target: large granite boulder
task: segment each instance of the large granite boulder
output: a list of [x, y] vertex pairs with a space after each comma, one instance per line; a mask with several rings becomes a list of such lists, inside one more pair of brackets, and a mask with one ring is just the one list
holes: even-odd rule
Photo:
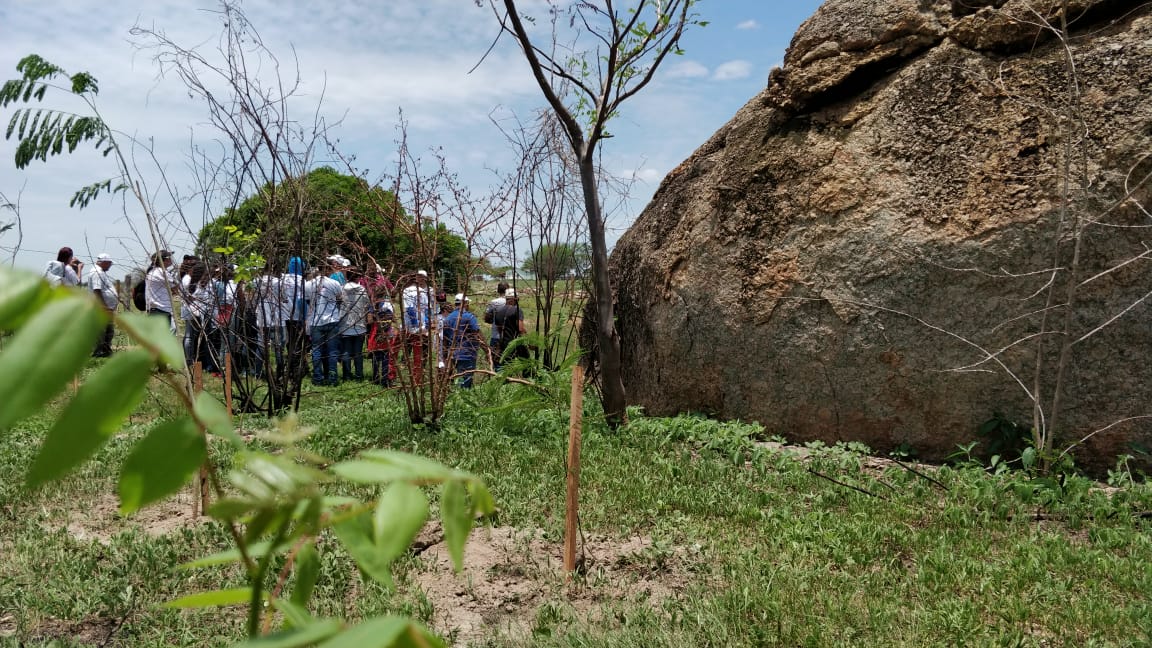
[[[1150, 419], [1118, 420], [1152, 413], [1152, 303], [1141, 302], [1152, 290], [1152, 212], [1147, 176], [1152, 173], [1152, 5], [1133, 1], [1071, 0], [1068, 18], [1076, 84], [1069, 83], [1065, 44], [1043, 25], [1060, 26], [1059, 1], [829, 0], [799, 30], [765, 90], [665, 179], [651, 203], [614, 249], [612, 264], [629, 399], [655, 414], [695, 411], [758, 422], [792, 440], [859, 440], [880, 451], [911, 446], [922, 458], [942, 459], [977, 436], [978, 427], [997, 413], [1031, 426], [1036, 392], [1060, 443], [1070, 443], [1110, 424], [1079, 447], [1079, 462], [1097, 470], [1152, 439]], [[1077, 340], [1111, 319], [1111, 324], [1073, 345], [1066, 359], [1059, 402], [1053, 402], [1065, 322]], [[1073, 308], [1067, 309], [1069, 278], [1075, 286]]]

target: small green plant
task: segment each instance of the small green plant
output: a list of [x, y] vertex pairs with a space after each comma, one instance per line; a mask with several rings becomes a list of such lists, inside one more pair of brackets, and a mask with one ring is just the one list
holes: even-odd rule
[[[425, 629], [403, 617], [380, 617], [350, 627], [339, 619], [313, 616], [308, 607], [322, 568], [322, 537], [334, 536], [366, 578], [392, 588], [392, 564], [403, 555], [431, 513], [425, 486], [439, 487], [439, 510], [446, 543], [457, 571], [461, 568], [465, 543], [477, 515], [487, 515], [495, 509], [491, 496], [479, 478], [428, 459], [392, 450], [368, 450], [349, 460], [333, 462], [297, 447], [307, 434], [292, 417], [280, 421], [278, 430], [262, 435], [259, 446], [246, 444], [235, 431], [224, 405], [206, 392], [194, 392], [180, 346], [168, 329], [167, 320], [136, 313], [115, 316], [116, 324], [136, 346], [113, 356], [83, 382], [60, 411], [28, 468], [25, 483], [31, 490], [64, 478], [109, 442], [144, 398], [154, 375], [181, 400], [182, 408], [174, 417], [159, 421], [128, 453], [119, 471], [120, 514], [129, 515], [182, 489], [200, 470], [216, 494], [206, 513], [226, 528], [235, 548], [185, 564], [187, 570], [239, 564], [244, 582], [233, 587], [188, 594], [167, 604], [176, 608], [247, 605], [247, 635], [254, 645], [305, 646], [340, 637], [341, 645], [359, 645], [369, 637], [376, 646], [443, 645]], [[52, 288], [39, 277], [0, 267], [0, 328], [16, 332], [0, 355], [0, 392], [7, 396], [0, 414], [0, 433], [37, 412], [77, 380], [109, 315], [89, 296], [64, 287]], [[227, 472], [210, 458], [209, 445], [222, 444], [230, 450]], [[374, 498], [367, 500], [336, 494], [353, 485], [368, 487]]]
[[[1013, 421], [1000, 413], [995, 413], [978, 428], [979, 435], [985, 439], [988, 452], [993, 455], [998, 455], [1007, 462], [1028, 461], [1024, 468], [1030, 468], [1035, 462], [1035, 449], [1030, 453], [1026, 453], [1032, 446], [1033, 433], [1029, 427]], [[1031, 454], [1026, 459], [1024, 454]]]

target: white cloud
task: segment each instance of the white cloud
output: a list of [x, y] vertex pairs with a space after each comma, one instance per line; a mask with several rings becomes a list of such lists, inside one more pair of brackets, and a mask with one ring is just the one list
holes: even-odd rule
[[753, 19], [749, 19], [741, 22], [736, 26], [736, 29], [741, 30], [754, 30], [759, 29], [760, 25], [757, 21]]
[[670, 78], [695, 78], [706, 77], [709, 73], [709, 69], [705, 66], [695, 61], [682, 61], [668, 67], [667, 76]]
[[664, 174], [656, 169], [649, 167], [632, 170], [630, 174], [633, 179], [638, 180], [647, 184], [653, 184], [657, 183], [663, 178]]
[[746, 78], [751, 75], [752, 65], [750, 62], [743, 60], [732, 60], [721, 64], [714, 70], [713, 79], [721, 81], [736, 80]]

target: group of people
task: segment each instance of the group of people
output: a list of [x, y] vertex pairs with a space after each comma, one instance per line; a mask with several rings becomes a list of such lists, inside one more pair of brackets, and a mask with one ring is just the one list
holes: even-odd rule
[[[107, 274], [113, 263], [111, 256], [102, 252], [97, 257], [94, 266], [86, 280], [87, 287], [91, 291], [103, 308], [112, 313], [117, 310], [118, 298], [115, 281]], [[56, 260], [48, 262], [42, 277], [54, 286], [79, 286], [82, 282], [83, 264], [70, 247], [62, 247], [58, 252]], [[114, 334], [114, 326], [109, 317], [109, 322], [98, 340], [93, 353], [94, 357], [109, 357], [112, 353], [112, 341]]]
[[[459, 378], [460, 387], [471, 388], [478, 359], [485, 347], [479, 319], [471, 311], [471, 297], [459, 292], [450, 303], [446, 294], [433, 290], [426, 270], [415, 271], [400, 291], [377, 265], [365, 274], [340, 254], [327, 257], [327, 269], [308, 268], [300, 257], [290, 257], [283, 273], [268, 272], [238, 284], [234, 277], [234, 267], [224, 264], [213, 266], [190, 254], [175, 265], [172, 250], [161, 250], [152, 256], [143, 281], [133, 295], [136, 308], [166, 319], [173, 333], [177, 331], [176, 312], [183, 323], [183, 343], [187, 364], [199, 362], [206, 372], [221, 373], [225, 354], [230, 355], [236, 371], [269, 378], [276, 376], [305, 377], [310, 355], [312, 383], [328, 386], [344, 381], [369, 380], [386, 388], [396, 383], [401, 363], [407, 365], [412, 384], [424, 382], [425, 365]], [[525, 333], [524, 318], [515, 290], [501, 282], [496, 297], [484, 308], [483, 321], [492, 325], [487, 348], [494, 371], [500, 371], [502, 356], [513, 340]], [[110, 256], [101, 253], [87, 283], [104, 307], [114, 312], [118, 302], [115, 285], [106, 273], [112, 264]], [[58, 260], [49, 264], [44, 276], [56, 284], [77, 285], [82, 266], [69, 248], [62, 248]], [[109, 356], [113, 331], [110, 324], [93, 355]], [[401, 321], [397, 327], [393, 298], [399, 300]], [[368, 356], [371, 372], [366, 375], [364, 356]], [[174, 307], [174, 297], [180, 302], [179, 312]]]

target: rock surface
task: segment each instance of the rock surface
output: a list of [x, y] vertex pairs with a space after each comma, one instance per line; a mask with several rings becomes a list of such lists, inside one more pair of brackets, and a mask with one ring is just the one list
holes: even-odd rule
[[[1152, 6], [1133, 1], [1071, 0], [1069, 18], [1079, 97], [1072, 103], [1063, 45], [1042, 23], [1059, 25], [1058, 2], [1014, 0], [829, 0], [799, 29], [767, 88], [666, 178], [649, 206], [615, 248], [612, 261], [629, 399], [660, 416], [689, 410], [761, 422], [791, 440], [862, 441], [880, 452], [910, 446], [923, 458], [940, 460], [977, 436], [979, 426], [996, 412], [1030, 425], [1038, 374], [1040, 399], [1060, 441], [1070, 443], [1126, 417], [1152, 414], [1152, 304], [1140, 301], [1152, 288], [1152, 254], [1097, 277], [1152, 247], [1152, 204], [1147, 183], [1152, 164]], [[1080, 446], [1078, 462], [1098, 470], [1152, 442], [1152, 422], [1141, 419], [1115, 424]], [[1069, 274], [1075, 248], [1071, 213], [1092, 222], [1083, 229], [1070, 328], [1077, 339], [1131, 307], [1108, 326], [1073, 346], [1058, 406], [1052, 402]], [[1069, 181], [1068, 215], [1061, 209], [1065, 176]], [[1066, 143], [1071, 146], [1071, 169], [1065, 170]]]

